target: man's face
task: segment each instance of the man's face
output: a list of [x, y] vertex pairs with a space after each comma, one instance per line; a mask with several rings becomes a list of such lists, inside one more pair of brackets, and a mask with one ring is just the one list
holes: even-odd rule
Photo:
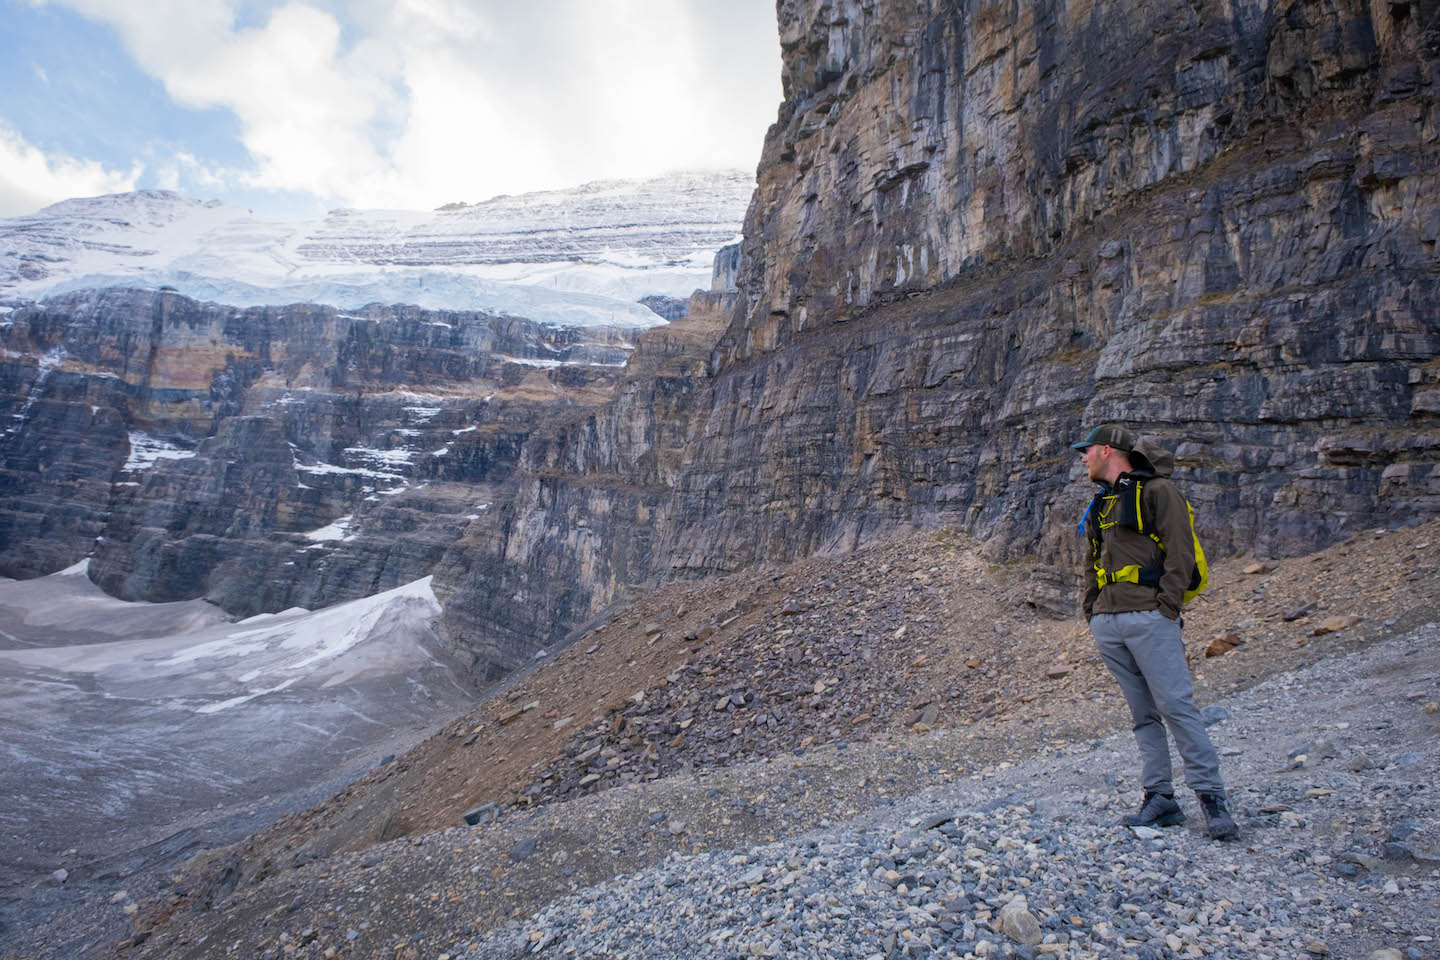
[[1080, 451], [1081, 461], [1086, 466], [1088, 478], [1093, 482], [1103, 482], [1110, 450], [1109, 446], [1097, 444], [1093, 444]]

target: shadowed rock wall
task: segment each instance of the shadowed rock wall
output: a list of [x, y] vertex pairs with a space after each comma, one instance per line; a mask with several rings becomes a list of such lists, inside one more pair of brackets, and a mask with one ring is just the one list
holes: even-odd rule
[[7, 426], [0, 438], [0, 574], [23, 577], [52, 572], [94, 552], [90, 577], [114, 596], [155, 601], [206, 597], [239, 614], [318, 606], [372, 594], [429, 574], [467, 525], [484, 520], [492, 487], [509, 476], [528, 432], [560, 411], [597, 402], [620, 376], [636, 330], [561, 327], [501, 316], [374, 306], [352, 312], [311, 305], [242, 309], [190, 300], [175, 294], [112, 289], [54, 298], [7, 312], [0, 334], [0, 412]]
[[[1279, 555], [1315, 549], [1365, 527], [1405, 522], [1440, 511], [1440, 314], [1435, 307], [1440, 206], [1437, 189], [1435, 11], [1427, 6], [1348, 2], [1103, 4], [781, 0], [778, 6], [786, 100], [766, 140], [739, 260], [727, 266], [739, 289], [701, 379], [637, 384], [634, 366], [613, 405], [530, 438], [517, 475], [522, 488], [495, 567], [484, 572], [574, 624], [641, 580], [709, 574], [820, 550], [842, 550], [897, 527], [955, 525], [986, 539], [995, 559], [1029, 558], [1036, 605], [1059, 614], [1072, 608], [1079, 554], [1074, 522], [1091, 491], [1067, 445], [1093, 423], [1117, 419], [1171, 446], [1209, 549]], [[475, 603], [479, 581], [458, 593], [455, 614], [479, 631], [514, 619], [503, 605]]]
[[[696, 462], [799, 462], [784, 451], [833, 443], [841, 469], [822, 469], [812, 497], [781, 496], [780, 515], [815, 504], [810, 516], [797, 518], [803, 544], [845, 543], [875, 524], [954, 522], [994, 542], [996, 555], [1071, 555], [1067, 520], [1081, 499], [1065, 444], [1086, 424], [1119, 419], [1176, 447], [1179, 478], [1200, 510], [1203, 532], [1221, 549], [1283, 554], [1319, 547], [1354, 530], [1440, 510], [1440, 420], [1436, 419], [1440, 317], [1434, 309], [1440, 206], [1435, 124], [1436, 12], [1428, 7], [1341, 2], [1160, 5], [781, 2], [786, 102], [768, 137], [747, 228], [740, 283], [751, 303], [714, 352], [718, 409], [751, 411], [737, 427], [709, 432]], [[804, 487], [801, 468], [781, 471], [760, 499]], [[749, 510], [737, 502], [730, 512], [739, 528]], [[719, 452], [738, 443], [749, 456]]]

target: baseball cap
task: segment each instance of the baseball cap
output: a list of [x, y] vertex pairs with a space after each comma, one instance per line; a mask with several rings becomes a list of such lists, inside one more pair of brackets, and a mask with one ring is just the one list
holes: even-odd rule
[[1126, 452], [1134, 451], [1135, 439], [1132, 433], [1118, 424], [1106, 424], [1095, 427], [1084, 440], [1071, 444], [1072, 449], [1082, 450], [1093, 445], [1107, 445]]

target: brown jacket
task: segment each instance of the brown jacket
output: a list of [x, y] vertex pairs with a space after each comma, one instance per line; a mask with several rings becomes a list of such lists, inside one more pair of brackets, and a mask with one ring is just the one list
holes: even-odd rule
[[1180, 616], [1183, 597], [1196, 563], [1188, 507], [1169, 477], [1174, 460], [1167, 451], [1142, 439], [1131, 456], [1133, 469], [1128, 476], [1142, 481], [1141, 500], [1146, 519], [1165, 546], [1164, 550], [1146, 533], [1115, 524], [1100, 523], [1100, 567], [1113, 572], [1132, 564], [1142, 567], [1164, 566], [1158, 587], [1129, 582], [1109, 582], [1103, 590], [1099, 587], [1089, 550], [1084, 571], [1088, 584], [1083, 605], [1087, 619], [1095, 614], [1156, 610], [1173, 620]]

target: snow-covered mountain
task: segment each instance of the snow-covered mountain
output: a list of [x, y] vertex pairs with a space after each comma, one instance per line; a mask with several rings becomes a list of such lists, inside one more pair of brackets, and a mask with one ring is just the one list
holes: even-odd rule
[[648, 294], [681, 297], [709, 284], [715, 250], [737, 237], [754, 182], [750, 173], [678, 173], [641, 181], [602, 181], [571, 189], [498, 197], [475, 204], [454, 203], [433, 211], [335, 210], [321, 221], [262, 221], [243, 209], [154, 190], [63, 201], [28, 216], [0, 221], [0, 298], [37, 300], [56, 293], [107, 286], [171, 287], [188, 296], [239, 306], [317, 302], [351, 310], [369, 303], [412, 303], [431, 309], [488, 310], [570, 325], [650, 326], [662, 321], [637, 301]]

